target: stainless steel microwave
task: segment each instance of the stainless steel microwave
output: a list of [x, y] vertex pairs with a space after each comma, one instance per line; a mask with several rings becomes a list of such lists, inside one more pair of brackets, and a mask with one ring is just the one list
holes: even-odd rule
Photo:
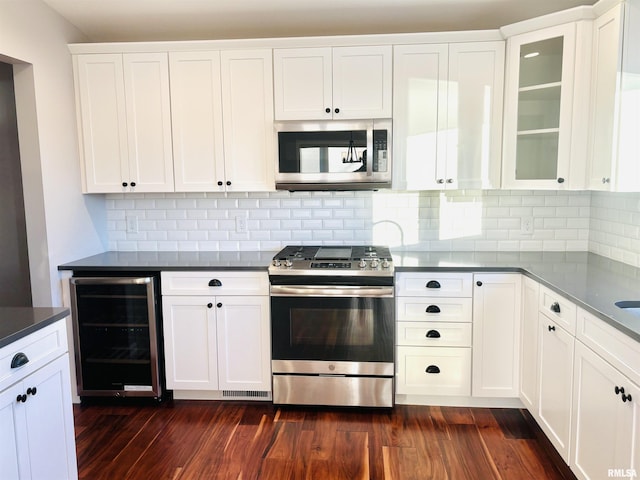
[[391, 120], [374, 120], [370, 121], [340, 122], [285, 122], [276, 124], [278, 155], [276, 178], [276, 188], [282, 190], [372, 190], [391, 187], [391, 171], [392, 167], [391, 148]]

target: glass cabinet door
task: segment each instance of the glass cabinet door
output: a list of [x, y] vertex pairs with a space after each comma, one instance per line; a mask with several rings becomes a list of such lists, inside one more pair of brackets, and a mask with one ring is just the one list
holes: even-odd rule
[[504, 165], [503, 188], [563, 188], [568, 172], [571, 132], [575, 53], [575, 24], [566, 24], [541, 31], [514, 36], [509, 41], [509, 68], [506, 89]]

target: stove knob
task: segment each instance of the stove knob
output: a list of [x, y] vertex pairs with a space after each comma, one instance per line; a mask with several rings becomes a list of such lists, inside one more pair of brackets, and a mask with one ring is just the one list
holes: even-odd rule
[[273, 266], [278, 267], [282, 266], [281, 265], [281, 261], [278, 259], [274, 259], [273, 262]]
[[286, 259], [284, 264], [286, 268], [287, 267], [292, 267], [293, 263], [290, 259]]
[[361, 268], [366, 268], [367, 263], [366, 262], [364, 259], [361, 259], [359, 262], [358, 266]]
[[382, 264], [382, 268], [386, 268], [385, 269], [390, 267], [390, 263], [388, 259], [383, 259]]
[[379, 260], [375, 258], [373, 259], [372, 259], [370, 264], [371, 268], [378, 268], [379, 264]]

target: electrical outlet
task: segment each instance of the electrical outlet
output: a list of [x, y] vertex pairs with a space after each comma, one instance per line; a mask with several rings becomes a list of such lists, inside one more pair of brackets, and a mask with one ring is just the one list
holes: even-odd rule
[[521, 234], [529, 235], [534, 233], [534, 221], [533, 217], [529, 216], [527, 217], [523, 217], [521, 220]]
[[247, 225], [247, 218], [242, 216], [237, 216], [235, 217], [236, 225], [236, 233], [247, 233], [248, 228]]
[[138, 217], [134, 215], [131, 215], [126, 217], [126, 232], [129, 233], [138, 233]]

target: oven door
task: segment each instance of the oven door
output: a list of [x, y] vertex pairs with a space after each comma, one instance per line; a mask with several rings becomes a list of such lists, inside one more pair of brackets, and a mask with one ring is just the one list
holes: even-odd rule
[[[386, 374], [389, 367], [393, 370], [394, 352], [394, 302], [393, 287], [323, 286], [290, 286], [272, 285], [271, 296], [272, 338], [272, 353], [274, 372], [291, 373]], [[334, 367], [332, 371], [309, 371], [316, 362], [332, 362], [327, 368]], [[297, 366], [292, 373], [292, 365]]]

